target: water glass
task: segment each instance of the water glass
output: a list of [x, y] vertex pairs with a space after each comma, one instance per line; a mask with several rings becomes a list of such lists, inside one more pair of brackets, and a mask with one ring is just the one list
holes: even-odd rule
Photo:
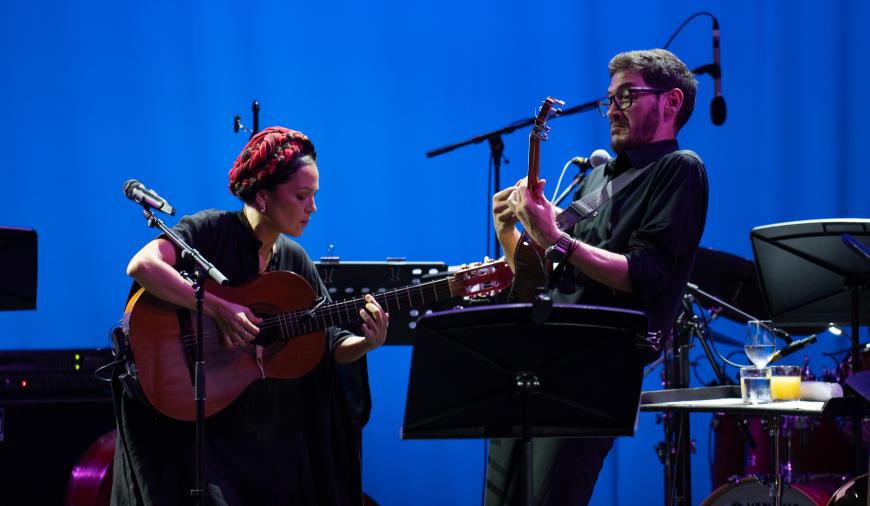
[[766, 366], [775, 352], [775, 339], [772, 327], [772, 322], [763, 320], [752, 320], [747, 323], [747, 340], [744, 349], [747, 356], [756, 367], [762, 368]]
[[761, 404], [771, 402], [771, 383], [770, 368], [762, 367], [747, 366], [740, 369], [740, 375], [741, 395], [744, 404]]

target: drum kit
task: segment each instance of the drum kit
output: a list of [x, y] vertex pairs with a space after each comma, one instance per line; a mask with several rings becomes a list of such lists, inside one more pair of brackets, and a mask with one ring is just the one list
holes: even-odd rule
[[[784, 485], [782, 504], [809, 505], [836, 505], [867, 504], [867, 474], [851, 480], [853, 443], [849, 424], [837, 419], [785, 416], [777, 429], [770, 429], [765, 418], [718, 414], [712, 418], [713, 452], [711, 475], [714, 492], [700, 503], [709, 506], [768, 504], [770, 500], [768, 481], [771, 465], [773, 431], [778, 430], [785, 457], [780, 460]], [[771, 319], [765, 306], [753, 262], [731, 254], [707, 248], [700, 248], [690, 279], [688, 291], [703, 309], [709, 319], [723, 317], [743, 324], [751, 319]], [[825, 379], [842, 381], [850, 372], [851, 360], [843, 360]], [[707, 330], [712, 340], [738, 346], [742, 341]], [[810, 334], [824, 329], [819, 328], [789, 328], [796, 334]], [[862, 433], [865, 448], [870, 446], [870, 425], [865, 425]], [[870, 362], [870, 352], [864, 352], [861, 362], [865, 370]], [[803, 375], [811, 375], [806, 358]]]

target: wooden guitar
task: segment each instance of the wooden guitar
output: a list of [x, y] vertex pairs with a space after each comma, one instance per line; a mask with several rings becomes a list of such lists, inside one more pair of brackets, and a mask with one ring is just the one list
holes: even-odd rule
[[[510, 302], [531, 302], [538, 287], [547, 287], [551, 266], [545, 257], [543, 249], [541, 249], [524, 230], [514, 252], [515, 275], [509, 298]], [[550, 116], [562, 112], [553, 105], [564, 106], [564, 102], [548, 96], [543, 102], [535, 120], [529, 139], [528, 170], [527, 178], [529, 190], [533, 199], [540, 185], [539, 179], [540, 143], [547, 140], [550, 128], [545, 123]]]
[[[203, 343], [207, 392], [205, 414], [210, 417], [234, 401], [253, 381], [264, 378], [297, 378], [312, 370], [319, 362], [325, 348], [325, 328], [359, 321], [359, 311], [366, 304], [363, 298], [315, 305], [315, 292], [305, 279], [290, 272], [279, 271], [267, 273], [240, 287], [224, 287], [208, 281], [207, 290], [227, 300], [247, 307], [264, 321], [259, 324], [260, 332], [252, 345], [232, 348], [221, 345], [219, 330], [213, 320], [204, 317]], [[146, 399], [156, 410], [169, 417], [189, 421], [195, 419], [194, 370], [196, 338], [195, 313], [164, 301], [141, 289], [129, 300], [125, 313], [130, 348], [134, 362], [129, 369], [134, 370], [139, 388]], [[489, 295], [499, 292], [511, 284], [512, 274], [506, 263], [501, 261], [471, 267], [443, 279], [372, 294], [386, 312], [423, 305], [443, 298]]]

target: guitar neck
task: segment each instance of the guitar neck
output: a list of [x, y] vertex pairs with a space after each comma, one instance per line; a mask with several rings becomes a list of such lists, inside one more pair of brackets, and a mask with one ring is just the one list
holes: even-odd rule
[[529, 137], [528, 171], [527, 176], [528, 187], [532, 195], [536, 195], [539, 183], [540, 137], [538, 133], [533, 131]]
[[[289, 312], [279, 316], [282, 328], [289, 331], [290, 336], [302, 335], [324, 329], [330, 326], [340, 326], [361, 321], [359, 311], [364, 308], [366, 303], [365, 298], [357, 298]], [[416, 306], [426, 305], [432, 302], [454, 296], [454, 291], [451, 285], [453, 276], [447, 278], [372, 294], [374, 298], [386, 312], [405, 309]]]

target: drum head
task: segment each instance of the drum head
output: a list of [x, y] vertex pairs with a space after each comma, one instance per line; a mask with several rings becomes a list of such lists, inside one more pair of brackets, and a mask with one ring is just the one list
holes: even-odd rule
[[[753, 477], [744, 477], [733, 483], [727, 484], [717, 489], [700, 504], [703, 506], [745, 506], [761, 504], [770, 504], [769, 488]], [[836, 488], [836, 482], [827, 478], [812, 478], [805, 483], [785, 486], [783, 496], [783, 504], [799, 506], [825, 506], [831, 496], [831, 492]]]

